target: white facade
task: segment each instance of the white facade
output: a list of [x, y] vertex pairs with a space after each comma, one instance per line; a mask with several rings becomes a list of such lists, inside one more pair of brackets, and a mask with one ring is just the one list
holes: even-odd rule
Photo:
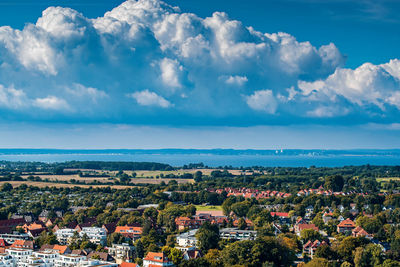
[[50, 265], [46, 264], [46, 263], [43, 259], [39, 258], [36, 257], [31, 255], [31, 256], [28, 257], [27, 260], [23, 261], [19, 261], [17, 265], [19, 267], [53, 267]]
[[5, 253], [4, 254], [0, 254], [0, 267], [16, 267], [16, 263], [15, 259], [11, 256]]
[[0, 239], [4, 239], [7, 243], [12, 244], [17, 240], [29, 240], [29, 235], [24, 233], [15, 233], [11, 234], [0, 234]]
[[74, 235], [75, 231], [74, 229], [70, 229], [66, 228], [67, 229], [60, 229], [55, 232], [56, 237], [59, 243], [62, 244], [67, 244], [71, 237], [72, 238]]
[[88, 261], [83, 261], [78, 264], [77, 266], [80, 267], [89, 267], [93, 266], [110, 267], [118, 267], [119, 265], [115, 263], [111, 263], [97, 260], [86, 260]]
[[86, 234], [89, 239], [90, 243], [105, 245], [107, 240], [107, 233], [105, 229], [104, 228], [96, 227], [83, 227], [80, 233], [78, 234], [82, 237]]
[[59, 257], [56, 261], [55, 263], [55, 267], [69, 267], [78, 266], [79, 262], [87, 260], [85, 256], [78, 255], [74, 255], [70, 254], [71, 255], [59, 255]]
[[38, 257], [36, 258], [40, 258], [50, 267], [54, 267], [55, 263], [58, 259], [60, 254], [54, 251], [44, 251], [42, 252], [33, 252], [33, 256]]
[[187, 247], [196, 246], [197, 242], [195, 235], [198, 230], [199, 229], [195, 229], [181, 234], [176, 237], [177, 242], [180, 247]]
[[12, 248], [8, 248], [10, 249], [6, 249], [6, 253], [14, 258], [17, 265], [18, 267], [20, 262], [27, 262], [29, 257], [32, 255], [33, 251], [28, 249]]

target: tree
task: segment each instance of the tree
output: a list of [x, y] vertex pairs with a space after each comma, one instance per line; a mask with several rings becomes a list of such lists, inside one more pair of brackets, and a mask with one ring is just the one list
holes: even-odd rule
[[321, 234], [313, 229], [303, 229], [300, 234], [301, 238], [305, 244], [308, 240], [309, 241], [321, 240], [322, 238]]
[[137, 258], [138, 258], [142, 259], [144, 256], [144, 247], [140, 239], [136, 242], [135, 249], [136, 247], [136, 254]]
[[232, 211], [234, 212], [236, 216], [240, 217], [244, 217], [246, 216], [249, 209], [249, 203], [247, 202], [237, 202], [239, 203], [234, 203], [231, 207]]
[[3, 192], [8, 192], [12, 190], [13, 188], [13, 186], [9, 183], [5, 183], [0, 187], [0, 191]]
[[219, 230], [217, 225], [213, 225], [208, 222], [205, 222], [199, 229], [196, 234], [196, 237], [198, 241], [198, 245], [201, 250], [205, 252], [209, 250], [210, 249], [214, 249], [218, 247], [219, 237]]
[[175, 265], [179, 265], [183, 260], [183, 256], [182, 252], [178, 249], [169, 247], [168, 246], [164, 246], [162, 249], [162, 250], [167, 256], [170, 260], [172, 260]]
[[247, 228], [247, 224], [245, 220], [242, 218], [241, 217], [238, 221], [238, 229], [243, 230], [245, 230]]
[[304, 265], [304, 267], [329, 267], [333, 266], [327, 259], [323, 258], [314, 257], [311, 261]]
[[325, 244], [320, 246], [316, 249], [315, 256], [315, 257], [322, 258], [329, 260], [333, 260], [337, 258], [337, 254], [336, 253], [329, 245]]
[[218, 249], [210, 249], [205, 256], [205, 258], [210, 266], [213, 267], [217, 267], [222, 266], [222, 262], [221, 253]]
[[203, 175], [201, 171], [197, 171], [195, 172], [193, 177], [194, 177], [195, 182], [200, 182], [202, 181], [202, 177]]
[[339, 175], [332, 175], [334, 176], [329, 176], [325, 179], [325, 183], [324, 185], [325, 189], [331, 190], [335, 192], [338, 192], [342, 190], [344, 185], [344, 180], [343, 176]]

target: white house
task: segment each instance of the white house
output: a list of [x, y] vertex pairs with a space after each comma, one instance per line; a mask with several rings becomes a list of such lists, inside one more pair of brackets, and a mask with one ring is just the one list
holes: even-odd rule
[[89, 241], [95, 244], [98, 244], [105, 245], [107, 240], [107, 233], [105, 229], [100, 227], [83, 227], [80, 233], [78, 234], [82, 237], [86, 235], [88, 237]]
[[195, 235], [198, 230], [199, 229], [195, 229], [181, 234], [176, 237], [177, 242], [180, 247], [185, 247], [196, 246], [197, 242]]

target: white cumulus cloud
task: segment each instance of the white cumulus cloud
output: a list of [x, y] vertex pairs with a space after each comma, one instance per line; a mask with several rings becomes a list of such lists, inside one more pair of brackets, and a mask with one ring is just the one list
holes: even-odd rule
[[169, 108], [172, 104], [167, 100], [161, 96], [160, 96], [154, 92], [150, 92], [147, 88], [146, 90], [140, 91], [133, 93], [129, 96], [135, 99], [139, 105], [146, 106], [156, 106], [164, 108]]
[[251, 96], [246, 96], [246, 101], [249, 107], [253, 109], [258, 111], [262, 111], [270, 114], [274, 114], [276, 112], [278, 105], [277, 101], [273, 94], [274, 93], [270, 90], [262, 90], [258, 91], [255, 91], [254, 94], [250, 95]]

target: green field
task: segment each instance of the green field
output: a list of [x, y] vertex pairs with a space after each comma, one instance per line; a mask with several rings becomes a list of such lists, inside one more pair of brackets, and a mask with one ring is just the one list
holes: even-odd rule
[[219, 210], [217, 211], [222, 211], [222, 207], [220, 206], [207, 206], [199, 205], [195, 205], [197, 211], [214, 211]]
[[379, 182], [388, 182], [392, 180], [399, 181], [400, 181], [400, 177], [386, 177], [384, 178], [377, 178], [376, 180]]

